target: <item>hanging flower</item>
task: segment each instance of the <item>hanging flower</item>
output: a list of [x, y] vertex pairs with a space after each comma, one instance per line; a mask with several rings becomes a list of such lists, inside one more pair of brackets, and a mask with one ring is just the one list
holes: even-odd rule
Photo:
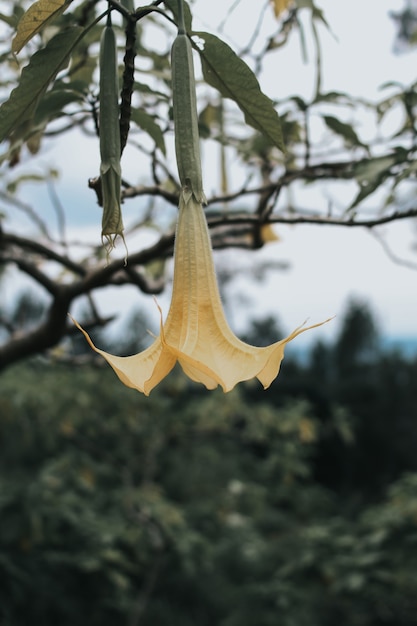
[[308, 327], [298, 327], [287, 337], [267, 347], [255, 347], [243, 342], [236, 337], [226, 321], [220, 297], [214, 267], [210, 238], [202, 205], [192, 196], [185, 199], [181, 193], [174, 257], [174, 274], [172, 299], [165, 325], [161, 320], [160, 334], [149, 348], [136, 355], [125, 357], [114, 356], [99, 349], [95, 346], [86, 332], [75, 322], [93, 349], [104, 357], [124, 384], [147, 395], [173, 368], [178, 360], [186, 375], [194, 381], [202, 383], [210, 390], [220, 385], [226, 393], [238, 383], [256, 377], [266, 389], [278, 375], [286, 344], [300, 334], [325, 322]]

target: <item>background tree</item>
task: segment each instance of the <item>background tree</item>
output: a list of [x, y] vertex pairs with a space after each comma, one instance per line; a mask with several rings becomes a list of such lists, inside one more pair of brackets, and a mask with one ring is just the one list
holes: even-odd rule
[[[392, 354], [377, 354], [362, 370], [363, 385], [370, 390], [365, 402], [353, 383], [347, 395], [345, 375], [334, 368], [331, 383], [317, 385], [313, 359], [287, 366], [266, 395], [251, 381], [227, 394], [206, 391], [177, 372], [161, 383], [160, 391], [147, 398], [123, 387], [109, 369], [90, 362], [81, 368], [61, 362], [52, 366], [42, 356], [13, 366], [0, 377], [0, 579], [0, 623], [5, 626], [24, 626], [29, 623], [101, 626], [118, 622], [131, 625], [178, 624], [239, 624], [332, 625], [336, 617], [342, 625], [415, 626], [417, 469], [415, 460], [417, 400], [415, 386], [417, 362]], [[338, 339], [325, 346], [331, 361], [340, 350]], [[344, 316], [343, 327], [348, 330], [355, 308], [353, 303]], [[325, 403], [311, 392], [318, 387], [325, 396]], [[250, 331], [257, 342], [256, 330], [264, 325], [256, 323]]]

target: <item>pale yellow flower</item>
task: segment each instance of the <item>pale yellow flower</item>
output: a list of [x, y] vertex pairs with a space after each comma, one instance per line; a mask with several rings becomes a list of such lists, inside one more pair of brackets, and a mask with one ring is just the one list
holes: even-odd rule
[[287, 337], [267, 347], [254, 347], [243, 342], [234, 335], [225, 318], [217, 284], [210, 239], [206, 219], [201, 205], [192, 195], [185, 200], [181, 193], [174, 257], [174, 274], [172, 300], [165, 324], [161, 324], [160, 334], [149, 348], [136, 355], [125, 357], [114, 356], [96, 348], [86, 332], [76, 323], [93, 349], [104, 357], [124, 384], [148, 395], [153, 388], [170, 372], [178, 360], [186, 375], [194, 381], [202, 383], [210, 390], [220, 385], [226, 393], [239, 382], [257, 377], [265, 388], [269, 387], [279, 372], [286, 344], [300, 334], [321, 324], [296, 329]]

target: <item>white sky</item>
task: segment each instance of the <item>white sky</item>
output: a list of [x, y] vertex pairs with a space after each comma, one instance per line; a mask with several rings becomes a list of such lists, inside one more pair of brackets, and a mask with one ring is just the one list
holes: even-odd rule
[[[238, 279], [233, 293], [242, 292], [254, 301], [245, 310], [251, 315], [274, 312], [286, 331], [292, 330], [307, 318], [313, 323], [334, 315], [340, 319], [348, 299], [353, 296], [364, 299], [372, 305], [386, 335], [417, 336], [417, 272], [392, 262], [376, 239], [362, 229], [310, 226], [280, 227], [276, 229], [282, 240], [254, 254], [257, 259], [271, 258], [289, 262], [292, 268], [286, 272], [272, 273], [266, 285], [250, 286]], [[323, 56], [323, 90], [338, 90], [362, 97], [380, 99], [379, 86], [390, 79], [409, 84], [416, 78], [416, 52], [395, 56], [392, 52], [395, 34], [394, 25], [387, 11], [399, 11], [403, 6], [402, 0], [317, 0], [331, 27], [333, 35], [321, 27], [320, 32]], [[80, 146], [78, 137], [63, 136], [61, 151], [46, 151], [40, 159], [43, 164], [58, 167], [63, 177], [58, 187], [68, 195], [61, 198], [65, 206], [76, 207], [81, 222], [84, 211], [91, 214], [92, 192], [85, 188], [87, 158], [89, 166], [88, 177], [98, 170], [98, 155]], [[314, 81], [314, 51], [308, 36], [307, 40], [310, 62], [306, 65], [301, 58], [299, 38], [293, 35], [289, 45], [284, 46], [271, 64], [265, 63], [266, 71], [260, 78], [262, 89], [269, 96], [282, 98], [295, 94], [312, 97]], [[230, 17], [224, 32], [237, 47], [250, 39], [258, 8], [265, 4], [260, 0], [241, 0]], [[411, 241], [417, 227], [409, 221], [378, 229], [397, 256], [417, 263], [417, 254], [411, 250]], [[196, 0], [194, 27], [214, 31], [234, 2], [230, 0]], [[106, 313], [118, 312], [122, 303], [124, 309], [145, 302], [147, 310], [155, 311], [150, 298], [138, 298], [136, 291], [126, 290], [115, 299], [113, 289], [100, 295]], [[320, 336], [331, 336], [338, 330], [337, 318], [333, 322], [298, 339], [299, 343], [315, 340]], [[238, 265], [249, 254], [230, 251], [216, 258], [225, 258], [233, 265]], [[313, 193], [309, 206], [326, 207], [326, 199]], [[240, 305], [237, 297], [232, 322], [241, 327]], [[271, 27], [273, 18], [270, 11], [265, 22], [265, 33]], [[100, 211], [97, 206], [97, 240], [100, 232]], [[162, 298], [162, 304], [167, 310], [168, 298]], [[125, 203], [127, 213], [132, 205]], [[216, 184], [209, 180], [205, 187]]]
[[[373, 306], [382, 330], [389, 335], [409, 335], [417, 337], [417, 271], [394, 263], [390, 260], [379, 242], [364, 229], [351, 229], [338, 227], [301, 226], [293, 227], [276, 226], [282, 242], [271, 244], [256, 255], [290, 260], [291, 271], [274, 274], [267, 284], [267, 288], [255, 290], [258, 307], [278, 314], [286, 329], [291, 329], [307, 317], [313, 322], [332, 315], [341, 316], [348, 298], [354, 297], [368, 301]], [[324, 91], [342, 91], [358, 97], [377, 100], [382, 98], [381, 85], [391, 79], [408, 85], [416, 79], [416, 52], [399, 55], [393, 55], [395, 32], [394, 24], [388, 15], [389, 11], [399, 12], [403, 7], [403, 0], [318, 0], [317, 5], [322, 8], [334, 36], [324, 29], [320, 28]], [[278, 97], [294, 94], [312, 97], [315, 79], [313, 46], [307, 38], [310, 63], [305, 64], [301, 58], [299, 38], [293, 36], [274, 58], [274, 63], [261, 78], [261, 86], [265, 93]], [[378, 228], [377, 232], [385, 239], [396, 256], [411, 261], [417, 266], [417, 254], [411, 250], [411, 242], [417, 231], [416, 220]], [[255, 4], [252, 0], [242, 0], [231, 16], [228, 32], [233, 28], [233, 38], [241, 37], [244, 42], [248, 41], [254, 21], [250, 16]], [[206, 29], [215, 24], [232, 3], [221, 0], [212, 0], [208, 3], [198, 2], [198, 11]], [[318, 334], [332, 335], [338, 328], [337, 319], [332, 324], [301, 337], [300, 341], [314, 340]], [[323, 198], [317, 208], [326, 206]], [[367, 127], [362, 127], [361, 131], [365, 136]], [[315, 195], [310, 205], [315, 206]]]

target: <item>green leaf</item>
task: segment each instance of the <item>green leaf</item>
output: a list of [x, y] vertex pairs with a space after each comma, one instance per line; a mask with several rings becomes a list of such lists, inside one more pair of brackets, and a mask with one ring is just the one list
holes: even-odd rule
[[355, 166], [354, 171], [354, 175], [359, 184], [364, 185], [368, 184], [372, 180], [380, 178], [381, 176], [385, 177], [390, 172], [390, 168], [396, 163], [397, 159], [395, 154], [391, 155], [385, 156], [360, 161]]
[[161, 128], [157, 125], [153, 117], [146, 112], [142, 109], [132, 108], [131, 115], [131, 120], [135, 123], [152, 138], [156, 146], [160, 149], [163, 154], [166, 154], [166, 150], [164, 138]]
[[63, 114], [63, 109], [68, 105], [77, 102], [81, 102], [85, 99], [80, 92], [70, 88], [66, 89], [61, 84], [60, 88], [48, 91], [40, 101], [35, 113], [34, 120], [35, 124], [36, 124], [53, 119]]
[[355, 104], [353, 100], [347, 93], [343, 92], [333, 91], [322, 93], [317, 94], [314, 100], [314, 103], [325, 102], [331, 102], [342, 103], [350, 106], [354, 106]]
[[245, 120], [249, 125], [258, 130], [274, 145], [278, 147], [281, 151], [285, 152], [280, 120], [272, 102], [261, 90], [255, 75], [245, 62], [237, 56], [229, 46], [217, 37], [205, 32], [195, 32], [192, 34], [204, 40], [204, 47], [202, 48], [193, 43], [200, 55], [202, 63], [203, 74], [207, 83], [217, 89], [223, 96], [234, 100], [244, 114]]
[[81, 27], [74, 27], [58, 34], [49, 41], [45, 48], [40, 50], [33, 55], [28, 65], [23, 69], [19, 84], [11, 93], [9, 99], [0, 106], [0, 142], [9, 137], [15, 128], [31, 119], [40, 98], [61, 69], [65, 67], [68, 61], [70, 53], [82, 37], [84, 32]]
[[343, 122], [336, 118], [332, 116], [324, 115], [323, 119], [327, 126], [331, 130], [336, 134], [342, 137], [347, 144], [352, 146], [356, 146], [367, 147], [362, 143], [351, 125]]
[[160, 91], [154, 89], [145, 83], [142, 83], [135, 81], [134, 85], [134, 89], [135, 93], [136, 91], [142, 94], [147, 94], [154, 96], [159, 96], [163, 101], [167, 101], [170, 99], [167, 94]]
[[299, 110], [303, 112], [307, 111], [308, 107], [309, 106], [307, 102], [299, 96], [294, 96], [290, 98], [290, 101], [293, 101], [297, 106]]
[[387, 156], [364, 160], [356, 164], [354, 168], [354, 175], [360, 187], [359, 192], [348, 209], [351, 210], [360, 204], [363, 200], [374, 192], [387, 178], [391, 172], [391, 167], [396, 163], [396, 155]]

